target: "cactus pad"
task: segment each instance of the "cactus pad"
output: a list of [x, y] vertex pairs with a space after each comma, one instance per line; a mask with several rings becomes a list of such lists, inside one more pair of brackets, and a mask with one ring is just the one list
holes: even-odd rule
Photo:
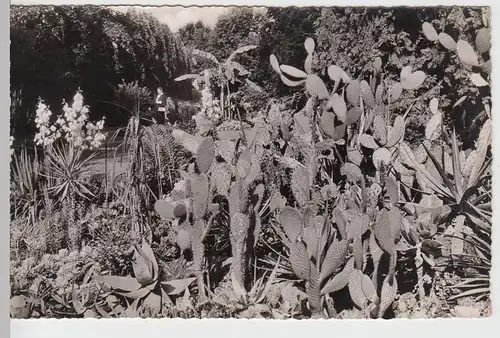
[[372, 108], [375, 106], [375, 99], [371, 90], [370, 86], [367, 81], [363, 80], [360, 84], [360, 88], [361, 94], [365, 104]]
[[197, 149], [196, 157], [196, 161], [199, 171], [204, 174], [208, 172], [212, 164], [215, 157], [215, 145], [211, 137], [205, 137]]
[[284, 230], [287, 236], [292, 242], [292, 243], [296, 241], [303, 228], [303, 221], [301, 215], [296, 209], [286, 206], [281, 210], [279, 217], [279, 221], [281, 226]]
[[228, 196], [229, 190], [231, 183], [231, 167], [227, 163], [221, 162], [217, 162], [213, 164], [211, 175], [211, 181], [214, 183], [217, 193], [223, 196]]
[[186, 206], [184, 202], [179, 202], [177, 203], [176, 203], [173, 209], [173, 216], [177, 218], [179, 218], [185, 216], [187, 212], [187, 210]]
[[313, 258], [317, 260], [318, 254], [318, 246], [319, 236], [316, 230], [313, 226], [307, 226], [303, 229], [302, 234], [302, 236], [301, 236], [306, 245], [306, 247], [309, 259]]
[[322, 294], [328, 294], [342, 289], [348, 284], [351, 274], [354, 270], [354, 258], [350, 258], [342, 270], [329, 281], [324, 286], [321, 291]]
[[236, 143], [230, 140], [218, 140], [216, 141], [215, 142], [216, 152], [224, 159], [226, 163], [231, 164], [232, 164], [234, 156]]
[[292, 174], [291, 181], [291, 186], [292, 192], [298, 204], [303, 207], [310, 199], [310, 186], [311, 182], [307, 169], [302, 166], [297, 166], [294, 170]]
[[157, 214], [158, 213], [162, 218], [166, 219], [170, 219], [174, 218], [173, 209], [174, 211], [174, 206], [171, 202], [161, 199], [155, 202], [154, 208]]
[[320, 122], [320, 127], [324, 134], [330, 138], [334, 138], [335, 134], [335, 114], [327, 111], [322, 114]]
[[358, 308], [363, 309], [366, 307], [367, 299], [363, 291], [362, 284], [363, 274], [360, 270], [354, 269], [350, 276], [348, 285], [351, 298], [354, 303]]
[[391, 163], [391, 152], [386, 148], [378, 148], [373, 152], [372, 156], [372, 160], [374, 165], [377, 170], [380, 170], [380, 168], [383, 164], [386, 167], [390, 165]]
[[328, 278], [343, 264], [345, 260], [345, 256], [347, 252], [348, 244], [347, 240], [334, 240], [328, 249], [321, 267], [321, 272], [320, 276], [321, 282]]
[[345, 119], [345, 123], [346, 125], [350, 125], [356, 123], [360, 118], [362, 114], [362, 112], [361, 108], [357, 107], [350, 108], [346, 115]]
[[386, 122], [382, 115], [375, 115], [374, 119], [372, 124], [373, 136], [379, 143], [379, 144], [384, 145], [387, 143], [387, 135]]
[[348, 148], [347, 153], [348, 161], [358, 166], [360, 166], [363, 159], [363, 155], [362, 154], [358, 149], [354, 148]]
[[305, 244], [301, 240], [291, 244], [290, 251], [290, 260], [293, 270], [297, 276], [301, 279], [308, 280], [310, 276], [310, 262]]
[[354, 107], [358, 107], [360, 103], [360, 96], [361, 86], [359, 81], [357, 80], [352, 80], [347, 87], [346, 92], [346, 97], [349, 103]]
[[191, 245], [190, 235], [188, 231], [184, 229], [180, 229], [177, 234], [177, 243], [182, 251], [183, 250], [190, 249]]
[[380, 301], [378, 317], [383, 317], [383, 316], [387, 309], [391, 306], [395, 299], [397, 294], [398, 287], [396, 279], [393, 277], [387, 276], [384, 281], [381, 290]]
[[208, 179], [206, 175], [202, 174], [197, 175], [193, 175], [192, 183], [193, 205], [193, 214], [196, 221], [204, 217], [205, 213], [206, 214], [209, 201], [209, 183]]
[[359, 140], [360, 144], [366, 148], [371, 149], [375, 149], [379, 148], [379, 146], [375, 141], [374, 137], [372, 135], [366, 134], [362, 134], [359, 138]]
[[360, 168], [354, 164], [350, 163], [345, 163], [341, 168], [341, 174], [347, 177], [347, 180], [351, 182], [357, 182], [363, 178], [363, 176]]
[[405, 128], [405, 121], [403, 117], [401, 116], [396, 116], [393, 127], [388, 135], [387, 143], [387, 147], [392, 147], [399, 143], [402, 140], [404, 136]]
[[329, 95], [328, 91], [325, 84], [322, 79], [318, 76], [314, 74], [310, 74], [312, 75], [308, 75], [307, 79], [305, 80], [305, 84], [307, 92], [313, 97], [316, 97], [323, 100], [324, 99], [328, 99]]

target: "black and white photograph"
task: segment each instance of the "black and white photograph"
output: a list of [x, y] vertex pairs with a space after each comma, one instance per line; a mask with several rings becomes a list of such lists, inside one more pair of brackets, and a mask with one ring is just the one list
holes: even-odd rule
[[492, 316], [490, 277], [492, 262], [492, 112], [491, 7], [457, 6], [385, 6], [323, 7], [31, 5], [10, 5], [10, 319], [156, 318], [211, 319], [385, 319], [483, 318]]

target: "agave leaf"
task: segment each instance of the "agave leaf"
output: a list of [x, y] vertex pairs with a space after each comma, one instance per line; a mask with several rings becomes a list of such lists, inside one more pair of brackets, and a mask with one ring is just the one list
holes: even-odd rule
[[103, 283], [113, 290], [128, 292], [132, 292], [137, 290], [141, 288], [142, 286], [136, 279], [132, 277], [112, 276], [95, 276], [94, 279], [98, 282]]
[[168, 295], [176, 295], [180, 294], [186, 290], [196, 278], [197, 277], [190, 277], [192, 278], [174, 279], [176, 280], [165, 281], [160, 283], [162, 288], [166, 293]]
[[469, 43], [463, 40], [459, 40], [457, 43], [456, 47], [459, 58], [463, 64], [471, 66], [478, 67], [479, 67], [478, 57], [473, 48]]
[[475, 288], [471, 290], [465, 291], [461, 293], [448, 298], [448, 301], [453, 301], [461, 298], [474, 296], [482, 294], [489, 294], [490, 292], [490, 287], [478, 287], [480, 288]]
[[155, 280], [154, 279], [152, 263], [147, 256], [143, 252], [140, 248], [134, 247], [134, 255], [132, 264], [134, 275], [136, 279], [141, 285], [146, 286]]
[[290, 260], [293, 270], [298, 277], [305, 280], [308, 280], [310, 276], [311, 266], [308, 256], [307, 249], [302, 241], [297, 241], [291, 245], [290, 250]]
[[455, 127], [453, 127], [453, 131], [451, 140], [452, 146], [452, 152], [453, 170], [453, 174], [458, 195], [462, 196], [464, 191], [463, 189], [462, 182], [461, 163], [460, 165], [459, 153], [458, 142]]
[[480, 132], [477, 142], [476, 151], [477, 151], [476, 160], [472, 168], [471, 173], [468, 180], [467, 188], [469, 188], [476, 185], [482, 171], [485, 158], [486, 158], [487, 151], [491, 142], [492, 134], [492, 123], [490, 118], [484, 124]]
[[428, 23], [429, 22], [424, 22], [422, 25], [422, 29], [425, 36], [429, 41], [434, 42], [432, 41], [437, 41], [439, 38], [438, 34], [432, 24]]
[[446, 185], [449, 190], [450, 190], [457, 200], [460, 200], [457, 189], [456, 189], [446, 173], [445, 170], [424, 143], [423, 146], [432, 162], [437, 170], [441, 178]]
[[292, 66], [286, 65], [281, 65], [280, 68], [283, 73], [292, 77], [302, 79], [306, 79], [308, 76], [308, 74], [303, 71], [296, 68]]

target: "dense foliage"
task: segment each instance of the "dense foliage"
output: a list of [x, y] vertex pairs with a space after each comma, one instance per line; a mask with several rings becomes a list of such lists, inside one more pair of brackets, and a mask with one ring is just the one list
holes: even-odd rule
[[[13, 13], [17, 44], [35, 43], [40, 53], [74, 52], [70, 63], [67, 55], [51, 56], [58, 72], [45, 75], [58, 87], [44, 88], [35, 68], [26, 72], [35, 82], [25, 84], [20, 74], [15, 81], [27, 113], [32, 109], [37, 150], [12, 153], [11, 190], [11, 316], [15, 318], [50, 317], [109, 317], [369, 318], [476, 317], [490, 315], [492, 133], [491, 110], [490, 16], [487, 10], [475, 8], [302, 8], [232, 9], [211, 28], [197, 22], [182, 28], [175, 37], [154, 19], [138, 13], [120, 14], [96, 7], [35, 7]], [[166, 126], [145, 119], [149, 114], [151, 91], [159, 83], [172, 92], [197, 92], [198, 103], [177, 101], [180, 123]], [[105, 88], [123, 113], [123, 125], [113, 136], [122, 135], [117, 148], [99, 159], [99, 148], [106, 137], [100, 101]], [[39, 44], [70, 43], [65, 38], [69, 31], [89, 34], [70, 47], [45, 50]], [[85, 67], [99, 67], [100, 91], [92, 86], [92, 75], [81, 73]], [[57, 103], [70, 94], [74, 99], [58, 108]], [[60, 27], [62, 32], [49, 35], [47, 27]], [[47, 25], [30, 26], [39, 19]], [[22, 62], [37, 58], [30, 53]]]

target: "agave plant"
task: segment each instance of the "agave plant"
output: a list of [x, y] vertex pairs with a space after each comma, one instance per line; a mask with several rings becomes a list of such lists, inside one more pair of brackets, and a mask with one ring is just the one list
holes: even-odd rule
[[105, 286], [104, 290], [134, 301], [129, 305], [131, 313], [138, 313], [148, 307], [152, 314], [158, 314], [164, 304], [171, 304], [172, 302], [169, 297], [183, 293], [196, 278], [195, 277], [166, 281], [161, 280], [157, 261], [149, 244], [144, 239], [141, 246], [134, 245], [133, 249], [134, 255], [134, 259], [132, 265], [135, 277], [111, 276], [102, 275], [94, 277], [96, 281], [101, 283]]

